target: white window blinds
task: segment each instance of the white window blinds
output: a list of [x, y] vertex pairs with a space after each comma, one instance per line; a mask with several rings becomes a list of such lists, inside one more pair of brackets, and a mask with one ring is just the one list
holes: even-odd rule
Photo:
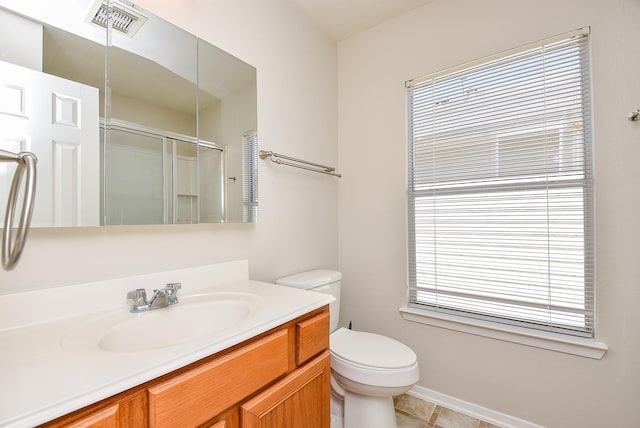
[[407, 82], [409, 131], [409, 304], [413, 307], [587, 337], [593, 336], [593, 241], [592, 179], [588, 31], [582, 30], [535, 46], [531, 46], [467, 66]]
[[257, 222], [258, 204], [258, 189], [257, 185], [258, 175], [258, 148], [257, 133], [254, 129], [243, 134], [243, 222]]

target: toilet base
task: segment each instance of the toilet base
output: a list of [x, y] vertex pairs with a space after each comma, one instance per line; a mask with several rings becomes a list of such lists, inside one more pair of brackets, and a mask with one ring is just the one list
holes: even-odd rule
[[364, 396], [345, 391], [344, 402], [343, 428], [360, 428], [364, 427], [371, 428], [396, 428], [397, 426], [393, 401], [391, 397], [380, 397]]
[[344, 414], [344, 403], [341, 397], [337, 396], [332, 389], [331, 395], [330, 408], [331, 423], [330, 428], [343, 428], [344, 426], [343, 418]]
[[331, 414], [331, 417], [330, 428], [344, 428], [344, 423], [343, 418], [335, 415]]

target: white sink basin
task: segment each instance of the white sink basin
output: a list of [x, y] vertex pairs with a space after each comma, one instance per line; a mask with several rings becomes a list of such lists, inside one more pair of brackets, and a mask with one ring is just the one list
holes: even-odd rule
[[82, 324], [63, 339], [62, 345], [64, 349], [75, 351], [102, 351], [122, 353], [145, 351], [174, 346], [203, 339], [229, 330], [248, 318], [260, 306], [261, 298], [249, 293], [232, 293], [222, 292], [179, 297], [180, 304], [137, 314], [133, 314], [124, 309], [95, 317]]

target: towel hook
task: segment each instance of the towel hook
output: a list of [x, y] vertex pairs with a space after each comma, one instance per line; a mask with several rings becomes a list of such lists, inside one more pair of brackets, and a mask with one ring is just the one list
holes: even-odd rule
[[629, 119], [627, 120], [634, 122], [640, 120], [640, 109], [636, 109], [628, 114], [627, 118]]

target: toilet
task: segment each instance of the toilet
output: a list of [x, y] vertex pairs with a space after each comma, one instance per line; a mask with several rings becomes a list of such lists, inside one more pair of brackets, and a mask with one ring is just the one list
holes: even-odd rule
[[330, 304], [330, 321], [331, 327], [330, 342], [331, 364], [331, 428], [396, 428], [395, 412], [392, 397], [406, 392], [420, 379], [417, 358], [412, 349], [393, 339], [381, 335], [338, 327], [338, 321], [342, 273], [337, 271], [320, 269], [296, 274], [278, 279], [276, 284], [330, 294], [334, 296], [336, 300]]

